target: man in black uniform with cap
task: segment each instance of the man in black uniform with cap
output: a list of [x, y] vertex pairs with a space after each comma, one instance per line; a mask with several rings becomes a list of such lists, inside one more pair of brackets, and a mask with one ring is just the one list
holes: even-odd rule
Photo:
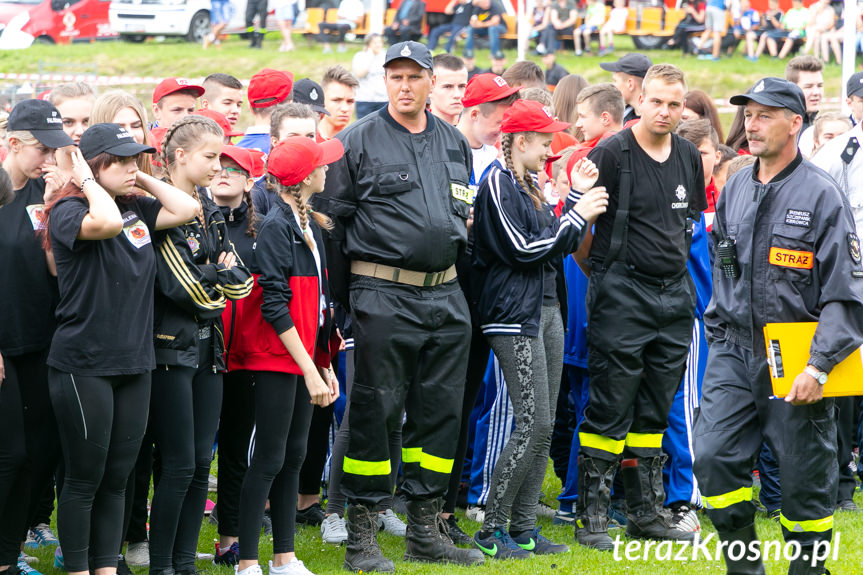
[[[837, 476], [836, 429], [833, 399], [823, 399], [823, 388], [833, 367], [863, 344], [863, 276], [859, 242], [848, 202], [832, 178], [802, 157], [796, 142], [806, 109], [803, 93], [795, 84], [776, 78], [764, 78], [745, 94], [732, 97], [730, 103], [745, 106], [745, 128], [750, 150], [758, 160], [729, 179], [719, 199], [713, 231], [717, 247], [713, 297], [704, 315], [710, 349], [699, 415], [695, 424], [695, 471], [709, 516], [723, 541], [728, 574], [764, 574], [760, 553], [749, 552], [760, 547], [753, 521], [751, 468], [764, 440], [778, 458], [782, 489], [781, 522], [784, 538], [800, 547], [799, 557], [791, 562], [789, 575], [825, 574], [824, 561], [816, 559], [815, 544], [831, 542]], [[772, 390], [763, 331], [765, 323], [818, 322], [805, 369], [796, 376], [785, 401], [771, 400]]]
[[683, 112], [686, 87], [683, 73], [674, 66], [663, 64], [651, 67], [646, 73], [639, 103], [643, 118], [636, 124], [599, 143], [587, 156], [599, 167], [598, 185], [605, 186], [610, 196], [608, 212], [597, 219], [589, 258], [591, 271], [586, 302], [588, 317], [588, 363], [591, 381], [585, 417], [579, 430], [580, 448], [576, 538], [584, 546], [608, 550], [614, 546], [607, 532], [609, 491], [619, 459], [625, 490], [628, 537], [691, 540], [693, 534], [677, 527], [664, 505], [662, 440], [674, 396], [682, 379], [692, 333], [696, 294], [687, 266], [693, 222], [707, 206], [702, 165], [697, 147], [673, 133]]
[[432, 84], [432, 56], [424, 45], [411, 41], [394, 44], [387, 52], [384, 65], [389, 104], [336, 135], [345, 145], [345, 156], [329, 168], [326, 187], [316, 207], [338, 220], [330, 244], [330, 279], [335, 297], [350, 308], [355, 342], [355, 374], [348, 405], [349, 444], [344, 461], [342, 487], [348, 499], [346, 568], [355, 571], [393, 571], [393, 563], [382, 555], [376, 540], [376, 506], [393, 492], [388, 437], [400, 425], [405, 411], [402, 457], [404, 480], [401, 487], [407, 499], [406, 559], [467, 564], [482, 563], [482, 552], [456, 548], [441, 526], [440, 509], [454, 462], [471, 331], [468, 306], [456, 278], [455, 261], [465, 246], [472, 193], [468, 186], [471, 154], [468, 144], [457, 130], [424, 110]]
[[637, 106], [642, 90], [642, 82], [649, 68], [653, 65], [650, 58], [640, 53], [628, 53], [614, 62], [599, 63], [602, 69], [613, 73], [613, 83], [620, 91], [626, 104], [623, 121], [624, 126], [632, 120], [637, 120], [640, 116]]

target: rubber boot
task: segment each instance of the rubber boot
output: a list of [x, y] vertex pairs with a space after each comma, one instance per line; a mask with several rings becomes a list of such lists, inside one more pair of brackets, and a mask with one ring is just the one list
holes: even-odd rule
[[349, 503], [346, 514], [346, 523], [348, 535], [344, 565], [346, 569], [355, 572], [368, 572], [391, 573], [395, 572], [394, 563], [383, 555], [376, 538], [378, 530], [377, 513], [362, 505]]
[[[765, 575], [765, 569], [759, 552], [755, 559], [750, 558], [752, 554], [749, 549], [750, 543], [758, 540], [754, 523], [742, 528], [734, 531], [726, 532], [719, 532], [719, 537], [722, 541], [728, 543], [722, 549], [726, 563], [727, 575]], [[743, 543], [745, 547], [742, 557], [735, 559], [729, 558], [730, 550], [736, 558], [742, 554], [739, 545], [734, 545], [734, 548], [729, 548], [733, 543], [738, 541]]]
[[581, 456], [578, 459], [578, 498], [576, 504], [576, 517], [575, 538], [580, 545], [600, 550], [612, 550], [614, 545], [613, 541], [608, 534], [608, 514], [611, 492], [611, 487], [617, 467], [617, 462]]
[[405, 560], [429, 562], [434, 563], [451, 563], [463, 565], [471, 565], [484, 563], [483, 553], [477, 549], [464, 549], [456, 547], [448, 534], [445, 522], [440, 515], [442, 500], [438, 498], [427, 500], [409, 500], [406, 505], [407, 509], [407, 530], [405, 540], [406, 545]]
[[627, 523], [626, 533], [630, 538], [687, 541], [694, 541], [695, 533], [685, 531], [674, 526], [671, 514], [664, 506], [664, 488], [662, 482], [663, 457], [657, 456], [650, 458], [630, 458], [621, 461], [621, 472], [624, 485], [627, 508]]
[[824, 567], [825, 560], [817, 560], [813, 566], [813, 546], [801, 547], [801, 552], [797, 559], [791, 562], [789, 566], [788, 575], [822, 575], [831, 573]]

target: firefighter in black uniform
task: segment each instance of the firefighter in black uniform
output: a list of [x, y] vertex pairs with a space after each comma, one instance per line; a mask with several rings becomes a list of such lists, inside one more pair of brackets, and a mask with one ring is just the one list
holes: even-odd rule
[[345, 567], [355, 571], [393, 571], [393, 563], [382, 555], [376, 540], [376, 506], [392, 492], [388, 436], [401, 424], [404, 410], [402, 463], [408, 514], [405, 558], [433, 562], [482, 563], [482, 554], [477, 550], [458, 549], [441, 529], [439, 514], [454, 460], [471, 332], [468, 305], [456, 279], [455, 261], [465, 247], [472, 194], [468, 187], [471, 153], [467, 142], [456, 129], [425, 111], [425, 104], [431, 87], [432, 57], [426, 46], [413, 41], [391, 45], [385, 57], [385, 78], [390, 104], [337, 134], [346, 147], [343, 159], [329, 167], [325, 190], [316, 207], [336, 219], [337, 224], [328, 247], [333, 295], [350, 309], [355, 341], [355, 375], [349, 402], [349, 444], [344, 461], [343, 489], [349, 502], [347, 517], [348, 536]]
[[[863, 343], [863, 276], [859, 243], [849, 205], [833, 179], [801, 156], [796, 141], [807, 108], [801, 89], [785, 80], [765, 77], [746, 94], [733, 97], [730, 103], [745, 106], [745, 129], [751, 152], [758, 160], [731, 177], [718, 202], [713, 232], [717, 247], [713, 298], [704, 315], [710, 349], [699, 414], [695, 426], [695, 470], [707, 511], [721, 538], [743, 550], [758, 546], [753, 517], [751, 468], [764, 440], [778, 457], [782, 488], [781, 522], [784, 538], [801, 546], [800, 558], [791, 562], [789, 574], [824, 574], [823, 561], [814, 561], [815, 542], [831, 541], [837, 476], [834, 400], [821, 398], [830, 370]], [[774, 322], [818, 322], [805, 370], [797, 375], [785, 401], [770, 400], [772, 390], [763, 331], [764, 324]], [[733, 557], [729, 546], [724, 549], [729, 574], [764, 574], [764, 565], [756, 552]]]
[[697, 147], [673, 133], [683, 111], [686, 88], [683, 73], [673, 65], [653, 65], [645, 76], [639, 106], [642, 115], [639, 123], [603, 141], [588, 156], [600, 170], [597, 185], [605, 186], [610, 196], [609, 210], [598, 218], [589, 257], [591, 272], [586, 303], [588, 312], [588, 361], [591, 380], [588, 403], [580, 430], [579, 493], [577, 503], [576, 540], [584, 546], [607, 550], [614, 546], [607, 532], [609, 492], [619, 458], [627, 503], [628, 537], [687, 540], [694, 535], [677, 527], [664, 505], [662, 440], [672, 402], [683, 375], [692, 331], [696, 293], [686, 265], [693, 222], [707, 206], [702, 165]]

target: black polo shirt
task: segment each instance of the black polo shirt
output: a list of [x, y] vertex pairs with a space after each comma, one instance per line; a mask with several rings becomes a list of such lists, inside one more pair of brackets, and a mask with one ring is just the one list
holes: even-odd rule
[[603, 261], [609, 248], [613, 224], [618, 207], [621, 143], [624, 138], [629, 142], [632, 178], [627, 243], [618, 254], [638, 272], [656, 277], [674, 276], [685, 267], [688, 256], [685, 233], [687, 216], [691, 214], [698, 218], [707, 205], [702, 164], [698, 150], [693, 144], [672, 133], [672, 152], [664, 162], [658, 162], [641, 149], [630, 129], [626, 129], [601, 142], [587, 155], [598, 167], [599, 178], [595, 186], [605, 186], [609, 194], [608, 211], [597, 219], [590, 254], [591, 260]]
[[79, 197], [66, 197], [57, 202], [50, 215], [50, 238], [57, 266], [60, 296], [57, 312], [57, 327], [49, 353], [48, 364], [60, 370], [77, 375], [103, 376], [145, 373], [155, 367], [153, 340], [153, 298], [156, 269], [156, 257], [151, 237], [161, 205], [156, 199], [141, 197], [121, 198], [117, 203], [124, 220], [124, 227], [120, 234], [109, 239], [93, 241], [77, 239], [81, 224], [89, 209], [87, 199]]

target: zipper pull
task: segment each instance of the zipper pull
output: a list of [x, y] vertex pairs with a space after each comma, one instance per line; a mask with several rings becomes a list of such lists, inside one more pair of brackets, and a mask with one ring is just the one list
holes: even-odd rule
[[233, 222], [235, 218], [234, 217], [234, 211], [232, 208], [229, 213], [229, 217], [228, 221], [231, 222]]

